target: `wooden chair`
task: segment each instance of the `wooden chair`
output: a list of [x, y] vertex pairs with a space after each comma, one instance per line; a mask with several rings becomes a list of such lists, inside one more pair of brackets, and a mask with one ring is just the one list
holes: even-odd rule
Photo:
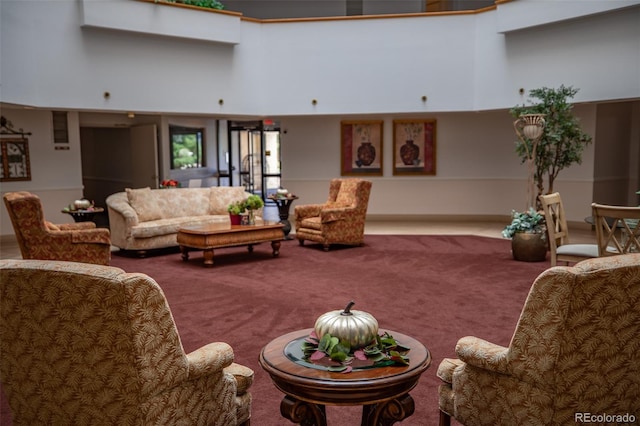
[[558, 262], [573, 263], [590, 258], [598, 257], [598, 248], [596, 244], [571, 244], [569, 238], [569, 231], [562, 201], [559, 192], [539, 196], [545, 217], [548, 238], [549, 240], [550, 258], [551, 266], [556, 266]]
[[600, 256], [607, 256], [618, 255], [628, 253], [640, 253], [640, 226], [638, 225], [640, 221], [640, 207], [632, 207], [605, 205], [594, 203], [592, 205], [592, 212], [596, 229], [598, 251]]

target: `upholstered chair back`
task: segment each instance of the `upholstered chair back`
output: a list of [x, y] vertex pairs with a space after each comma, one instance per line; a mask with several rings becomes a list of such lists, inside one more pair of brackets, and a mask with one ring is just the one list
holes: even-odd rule
[[437, 373], [445, 382], [440, 389], [440, 409], [466, 425], [496, 424], [574, 424], [576, 413], [640, 414], [640, 291], [640, 254], [584, 260], [573, 267], [553, 267], [541, 274], [531, 288], [509, 346], [505, 348], [474, 337], [463, 337], [456, 346], [457, 360], [445, 359]]
[[46, 240], [48, 231], [43, 214], [41, 202], [38, 196], [28, 192], [20, 191], [5, 194], [4, 199], [5, 204], [14, 229], [16, 238], [20, 248], [23, 258], [28, 259], [34, 258], [33, 250], [37, 249], [37, 244], [27, 244], [27, 242], [34, 242]]
[[[71, 262], [27, 260], [0, 260], [0, 334], [1, 350], [0, 373], [3, 389], [8, 399], [14, 424], [68, 424], [81, 425], [104, 424], [133, 425], [182, 424], [199, 425], [237, 425], [239, 412], [248, 420], [250, 409], [250, 394], [246, 393], [247, 383], [238, 395], [239, 386], [233, 375], [224, 370], [232, 365], [234, 351], [225, 343], [213, 343], [189, 355], [185, 354], [170, 310], [163, 293], [157, 283], [147, 276], [139, 273], [127, 273], [117, 268]], [[249, 370], [246, 375], [250, 382], [253, 373]]]

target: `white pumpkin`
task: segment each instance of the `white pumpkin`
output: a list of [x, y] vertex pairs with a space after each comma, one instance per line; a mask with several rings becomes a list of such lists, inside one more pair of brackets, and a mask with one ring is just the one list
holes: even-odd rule
[[81, 200], [76, 200], [74, 201], [74, 205], [76, 209], [89, 209], [87, 208], [91, 207], [92, 202], [86, 199], [79, 199]]
[[328, 333], [332, 336], [348, 342], [353, 350], [364, 347], [370, 344], [376, 338], [378, 331], [378, 322], [372, 315], [366, 312], [350, 309], [356, 303], [352, 301], [342, 310], [330, 311], [320, 316], [316, 321], [314, 329], [318, 338], [322, 338], [323, 335]]

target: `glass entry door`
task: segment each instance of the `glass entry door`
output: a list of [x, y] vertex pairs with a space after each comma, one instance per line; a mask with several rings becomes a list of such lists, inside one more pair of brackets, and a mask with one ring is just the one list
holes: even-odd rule
[[265, 201], [268, 195], [274, 193], [280, 185], [281, 174], [280, 159], [280, 134], [279, 129], [272, 125], [267, 126], [258, 120], [250, 122], [231, 122], [229, 128], [229, 137], [232, 154], [232, 173], [231, 180], [233, 185], [243, 186], [249, 192], [260, 195]]

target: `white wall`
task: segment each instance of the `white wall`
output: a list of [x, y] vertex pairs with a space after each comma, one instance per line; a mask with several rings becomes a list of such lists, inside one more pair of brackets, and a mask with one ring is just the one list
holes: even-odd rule
[[[411, 113], [505, 109], [522, 100], [517, 90], [564, 84], [582, 88], [575, 101], [597, 101], [640, 97], [640, 7], [616, 10], [620, 2], [595, 2], [612, 12], [583, 17], [582, 9], [592, 10], [581, 2], [571, 2], [577, 18], [501, 33], [499, 17], [503, 6], [515, 13], [529, 1], [500, 4], [496, 10], [473, 14], [431, 15], [265, 23], [242, 19], [238, 44], [228, 44], [222, 36], [220, 43], [190, 38], [190, 33], [172, 37], [161, 34], [142, 34], [115, 29], [83, 27], [82, 5], [103, 4], [92, 0], [43, 2], [5, 0], [0, 2], [3, 102], [54, 108], [197, 114], [228, 116]], [[112, 0], [119, 8], [104, 8], [103, 13], [123, 13], [121, 5], [134, 4], [139, 20], [153, 20], [158, 8], [163, 11], [179, 9], [181, 13], [170, 16], [171, 29], [189, 28], [191, 16], [211, 15], [212, 26], [222, 18], [214, 12], [204, 12], [130, 0]], [[238, 16], [222, 16], [237, 22]], [[426, 104], [421, 101], [422, 95], [429, 96]]]
[[[514, 152], [516, 138], [513, 128], [513, 120], [506, 110], [475, 113], [435, 113], [427, 117], [437, 119], [437, 176], [392, 176], [392, 141], [393, 115], [375, 117], [383, 120], [383, 176], [369, 178], [374, 182], [370, 200], [369, 215], [462, 216], [484, 215], [489, 216], [508, 215], [512, 209], [525, 209], [527, 171]], [[301, 197], [300, 203], [324, 202], [328, 194], [328, 179], [340, 175], [340, 117], [301, 117], [285, 119], [282, 124], [283, 185]], [[576, 165], [560, 173], [556, 189], [561, 190], [569, 219], [581, 221], [589, 215], [593, 180], [594, 145], [590, 145], [584, 152], [582, 165]], [[582, 119], [585, 131], [592, 130], [595, 113], [595, 105], [582, 105], [575, 108], [576, 115]]]
[[[627, 140], [617, 140], [615, 127], [605, 125], [596, 103], [640, 98], [640, 7], [615, 11], [620, 2], [603, 2], [612, 12], [584, 17], [582, 3], [571, 2], [579, 19], [540, 25], [531, 13], [533, 27], [524, 23], [504, 30], [499, 11], [508, 4], [510, 13], [528, 2], [501, 3], [495, 11], [458, 15], [417, 15], [412, 17], [267, 23], [242, 19], [238, 45], [175, 37], [82, 27], [82, 1], [41, 2], [6, 0], [0, 1], [0, 74], [2, 113], [16, 125], [34, 133], [30, 140], [33, 181], [2, 183], [2, 192], [27, 189], [44, 197], [47, 219], [58, 222], [71, 220], [59, 210], [83, 193], [80, 160], [79, 125], [131, 126], [125, 113], [130, 110], [159, 124], [161, 147], [168, 146], [167, 131], [171, 120], [197, 121], [210, 128], [215, 118], [235, 120], [269, 117], [282, 122], [283, 184], [301, 196], [300, 203], [325, 200], [329, 179], [339, 175], [339, 123], [341, 119], [384, 119], [384, 176], [375, 178], [369, 214], [504, 216], [523, 205], [526, 173], [513, 152], [514, 135], [508, 109], [527, 100], [518, 90], [545, 86], [573, 85], [580, 88], [576, 101], [587, 102], [575, 107], [586, 131], [597, 139], [586, 151], [583, 163], [562, 172], [555, 188], [563, 193], [569, 220], [582, 221], [593, 198], [594, 182], [597, 152], [606, 143], [615, 143], [615, 150], [638, 156], [640, 141], [638, 101], [619, 108], [633, 111]], [[437, 176], [391, 177], [391, 120], [398, 118], [437, 118]], [[49, 109], [70, 110], [70, 151], [52, 150]], [[638, 181], [638, 166], [630, 160], [627, 179]], [[13, 233], [3, 210], [1, 235]], [[168, 171], [168, 152], [161, 152], [161, 170]], [[179, 15], [174, 26], [188, 25], [188, 14]], [[166, 6], [145, 2], [151, 12], [145, 19], [151, 19], [154, 8]], [[38, 109], [6, 108], [8, 104], [32, 106]]]
[[[16, 191], [28, 191], [38, 195], [46, 208], [46, 218], [55, 223], [70, 223], [74, 220], [69, 216], [60, 211], [75, 200], [82, 197], [82, 181], [78, 118], [77, 113], [70, 113], [68, 117], [69, 127], [69, 150], [55, 150], [53, 140], [51, 111], [15, 109], [10, 110], [3, 108], [2, 114], [12, 122], [14, 128], [33, 133], [28, 137], [31, 172], [31, 181], [21, 181], [1, 182], [0, 187], [2, 193]], [[2, 207], [0, 215], [0, 235], [13, 234], [13, 229], [5, 207]]]

